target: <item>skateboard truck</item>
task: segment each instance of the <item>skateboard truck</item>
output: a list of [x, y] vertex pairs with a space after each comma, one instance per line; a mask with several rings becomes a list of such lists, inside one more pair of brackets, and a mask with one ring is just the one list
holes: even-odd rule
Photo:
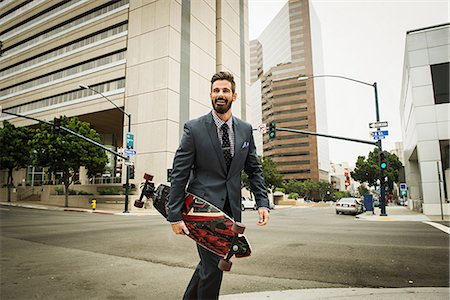
[[149, 174], [146, 173], [144, 176], [145, 182], [139, 199], [134, 202], [134, 206], [140, 208], [142, 208], [144, 205], [143, 197], [145, 196], [148, 199], [152, 197], [154, 193], [154, 185], [151, 181], [153, 178], [153, 176]]
[[231, 228], [234, 233], [235, 233], [233, 237], [231, 242], [230, 249], [225, 258], [221, 258], [218, 264], [218, 268], [222, 271], [230, 271], [232, 264], [233, 263], [229, 260], [236, 254], [238, 254], [247, 250], [243, 249], [239, 242], [239, 234], [243, 234], [245, 230], [245, 225], [241, 223], [237, 222], [234, 222]]

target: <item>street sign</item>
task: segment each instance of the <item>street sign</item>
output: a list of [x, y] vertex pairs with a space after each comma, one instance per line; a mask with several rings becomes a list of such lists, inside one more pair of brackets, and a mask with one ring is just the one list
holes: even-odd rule
[[128, 165], [131, 166], [133, 165], [133, 162], [127, 160], [123, 162], [125, 163], [124, 164], [128, 166]]
[[127, 149], [123, 152], [125, 152], [125, 154], [130, 155], [136, 155], [136, 150], [132, 149]]
[[379, 136], [373, 136], [373, 139], [376, 140], [380, 140], [385, 138], [386, 137], [381, 135]]
[[388, 122], [386, 121], [379, 121], [381, 122], [377, 122], [369, 123], [369, 128], [377, 128], [388, 127]]
[[126, 136], [126, 148], [129, 149], [133, 149], [134, 147], [134, 134], [132, 133], [127, 133]]
[[386, 136], [388, 135], [388, 131], [386, 130], [384, 131], [375, 131], [370, 133], [370, 135], [374, 137], [377, 136]]
[[258, 125], [257, 129], [259, 133], [264, 134], [267, 132], [267, 128], [266, 123], [261, 123], [263, 124]]

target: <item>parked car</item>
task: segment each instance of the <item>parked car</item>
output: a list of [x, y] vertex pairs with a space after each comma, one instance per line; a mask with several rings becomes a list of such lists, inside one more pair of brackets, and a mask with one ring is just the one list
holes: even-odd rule
[[241, 207], [242, 211], [243, 211], [248, 208], [255, 210], [257, 209], [257, 205], [255, 201], [252, 199], [251, 198], [242, 196], [241, 199]]
[[339, 213], [348, 214], [352, 214], [356, 215], [361, 213], [365, 210], [362, 203], [359, 199], [355, 198], [341, 198], [340, 200], [336, 202], [336, 207], [335, 205], [336, 210], [336, 214], [341, 214]]

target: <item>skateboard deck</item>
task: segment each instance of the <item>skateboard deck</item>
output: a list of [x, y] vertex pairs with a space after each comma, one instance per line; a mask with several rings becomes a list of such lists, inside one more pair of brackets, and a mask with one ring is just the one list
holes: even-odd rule
[[[186, 193], [184, 203], [182, 214], [182, 218], [189, 231], [189, 237], [201, 246], [223, 258], [219, 264], [219, 268], [227, 272], [231, 266], [230, 258], [234, 255], [239, 258], [250, 256], [251, 252], [251, 247], [243, 232], [246, 227], [241, 224], [236, 222], [224, 212], [207, 201], [191, 193]], [[167, 218], [168, 209], [167, 206], [170, 187], [162, 184], [155, 190], [153, 183], [150, 183], [152, 176], [147, 174], [145, 175], [146, 182], [143, 187], [140, 200], [136, 201], [142, 201], [143, 196], [153, 199], [153, 205], [163, 216]]]

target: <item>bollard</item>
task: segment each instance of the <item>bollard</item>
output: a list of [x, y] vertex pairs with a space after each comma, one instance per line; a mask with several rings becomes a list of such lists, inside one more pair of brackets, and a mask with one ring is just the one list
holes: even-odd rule
[[96, 208], [96, 201], [97, 203], [96, 199], [92, 199], [91, 202], [92, 211], [93, 210], [97, 209]]

